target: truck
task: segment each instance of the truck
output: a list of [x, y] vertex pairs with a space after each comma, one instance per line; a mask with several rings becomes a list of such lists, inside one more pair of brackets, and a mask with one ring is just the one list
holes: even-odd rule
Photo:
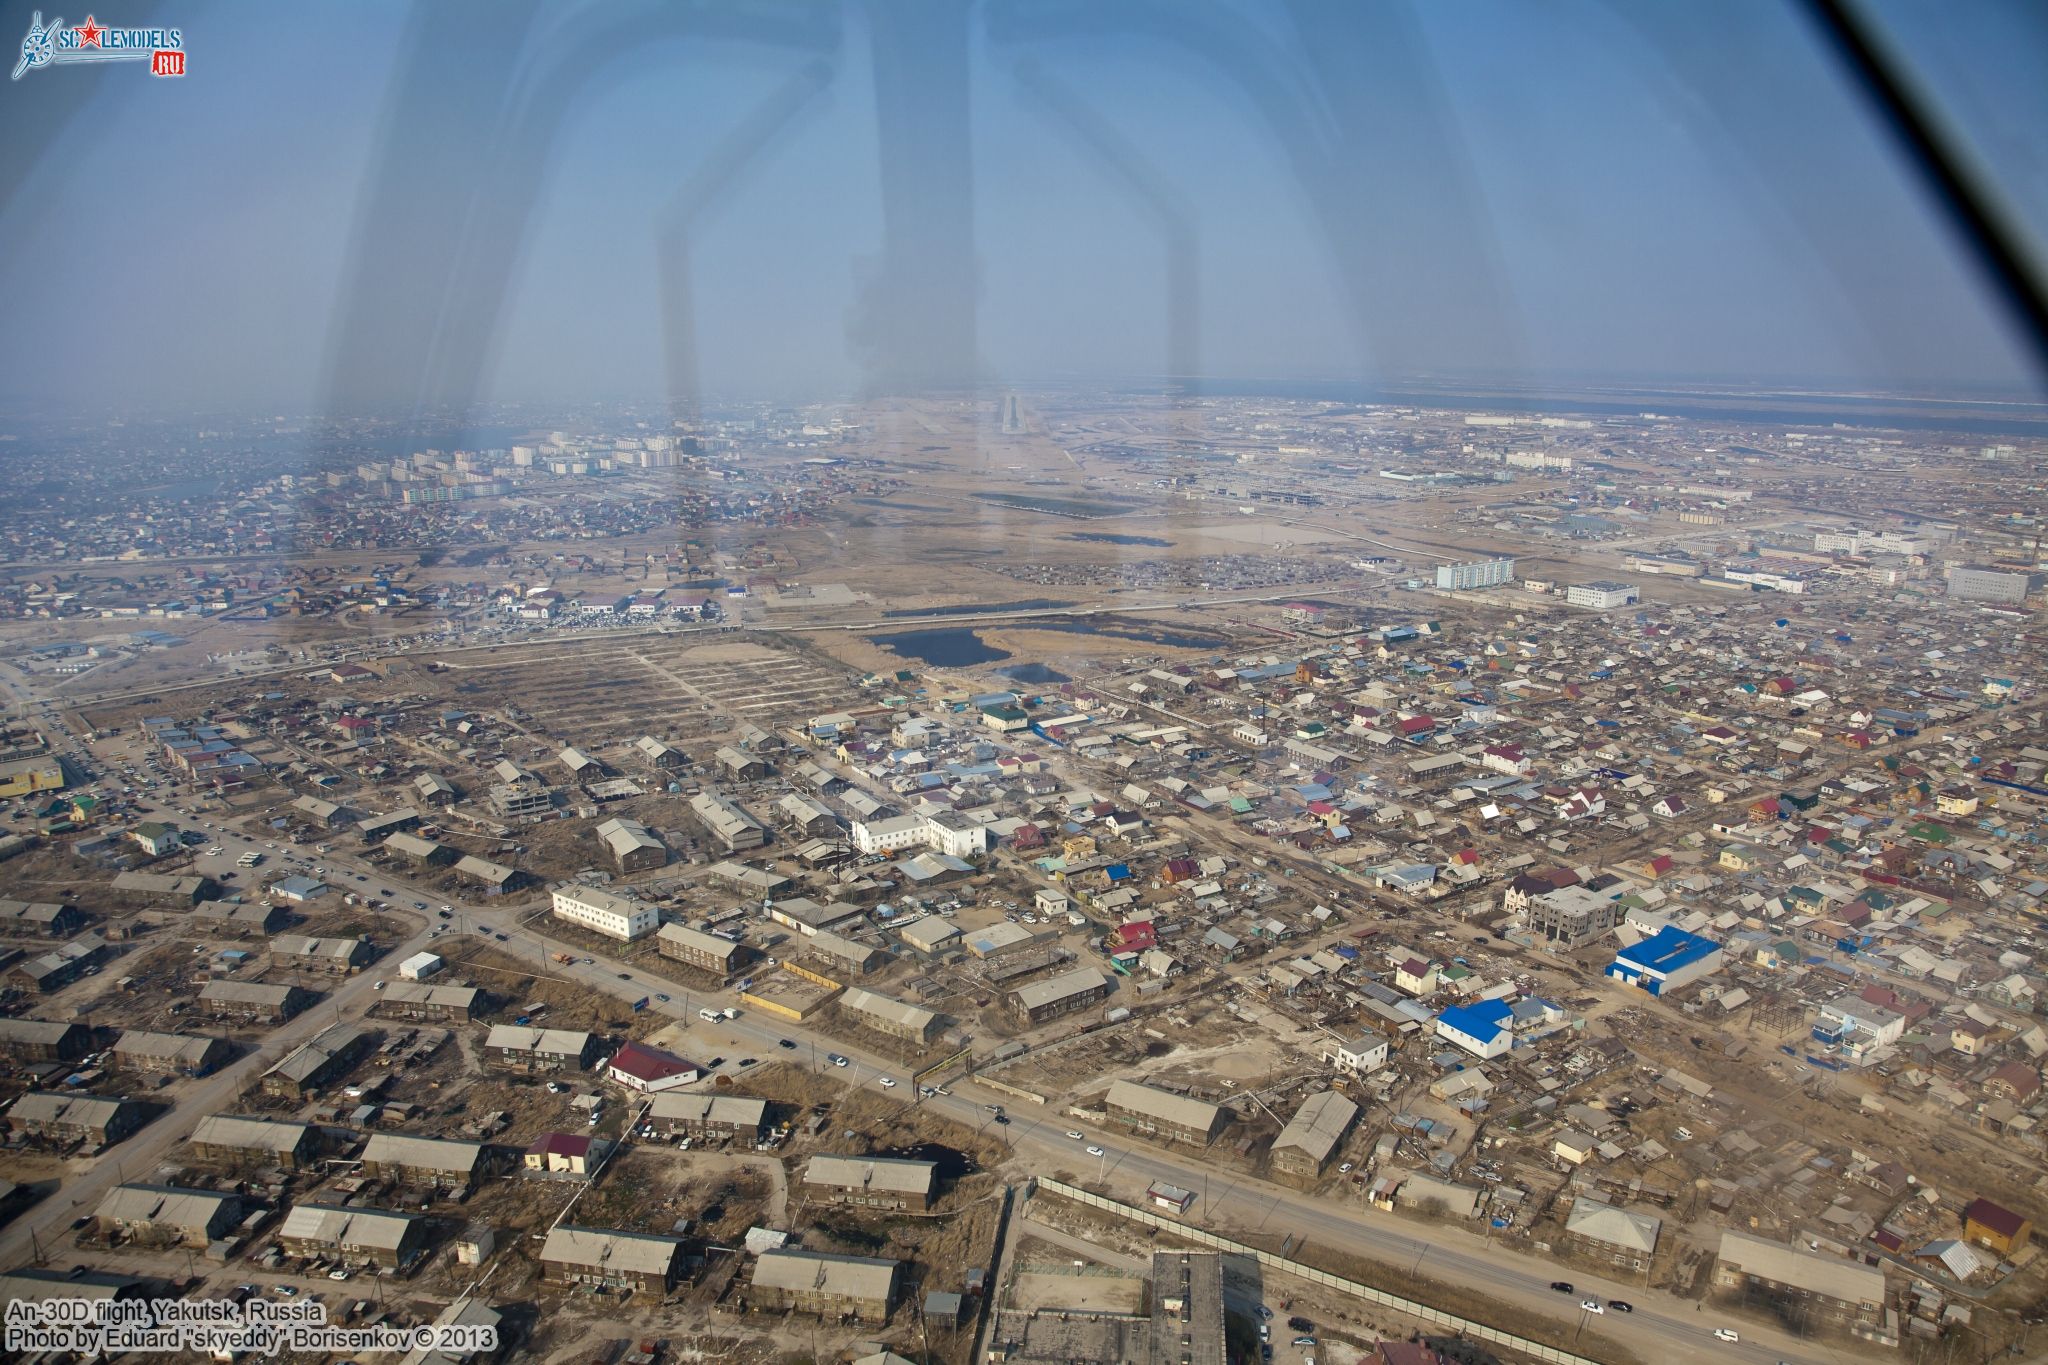
[[643, 996], [633, 1002], [631, 1007], [635, 1012], [644, 1011], [648, 1006], [650, 1002], [648, 997]]
[[565, 965], [573, 965], [577, 959], [572, 954], [561, 952], [551, 953], [551, 960], [558, 964]]
[[699, 1018], [703, 1021], [709, 1023], [718, 1023], [725, 1017], [720, 1011], [706, 1007], [698, 1011]]

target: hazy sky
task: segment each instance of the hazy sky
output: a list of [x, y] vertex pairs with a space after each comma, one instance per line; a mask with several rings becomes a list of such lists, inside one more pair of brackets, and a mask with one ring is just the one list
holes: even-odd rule
[[[873, 6], [442, 3], [426, 19], [405, 4], [138, 2], [97, 20], [182, 27], [190, 74], [167, 81], [123, 65], [42, 69], [0, 89], [0, 392], [10, 401], [241, 403], [268, 410], [644, 396], [691, 388], [805, 396], [980, 377], [1003, 383], [1194, 372], [1215, 377], [1517, 377], [1546, 382], [1700, 379], [1766, 385], [2011, 387], [2029, 382], [2027, 361], [1937, 215], [1795, 8], [1762, 2], [1215, 5], [878, 0]], [[1910, 10], [1889, 11], [1930, 78], [1964, 93], [1956, 116], [2035, 222], [2048, 205], [2038, 134], [2048, 123], [2048, 53], [2032, 6], [1974, 0], [1967, 21], [1916, 31]], [[7, 3], [5, 37], [16, 42], [32, 7]]]

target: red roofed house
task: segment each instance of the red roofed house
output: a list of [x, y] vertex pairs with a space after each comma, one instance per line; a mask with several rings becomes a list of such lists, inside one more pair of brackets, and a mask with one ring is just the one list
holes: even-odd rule
[[2028, 1243], [2031, 1233], [2031, 1221], [1984, 1198], [1978, 1198], [1964, 1209], [1964, 1227], [1966, 1239], [1981, 1244], [2008, 1258]]
[[1188, 858], [1175, 858], [1167, 861], [1161, 873], [1161, 880], [1169, 885], [1195, 879], [1199, 876], [1199, 867], [1195, 860]]
[[620, 1047], [606, 1065], [605, 1073], [607, 1078], [628, 1088], [646, 1093], [655, 1093], [695, 1082], [702, 1074], [697, 1066], [665, 1051], [635, 1042], [628, 1042]]
[[1141, 952], [1157, 946], [1156, 926], [1150, 921], [1134, 921], [1120, 924], [1116, 931], [1119, 951]]
[[1760, 819], [1777, 819], [1781, 813], [1781, 805], [1776, 797], [1764, 796], [1751, 803], [1747, 810], [1752, 817]]
[[1511, 745], [1486, 746], [1482, 754], [1482, 765], [1490, 770], [1512, 776], [1527, 776], [1533, 768], [1533, 762], [1519, 746]]
[[1405, 737], [1411, 737], [1432, 732], [1437, 724], [1431, 716], [1413, 716], [1400, 720], [1397, 728], [1399, 733]]

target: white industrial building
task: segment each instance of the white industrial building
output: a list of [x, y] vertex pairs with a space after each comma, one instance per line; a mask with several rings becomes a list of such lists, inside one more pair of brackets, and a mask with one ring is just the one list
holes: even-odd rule
[[400, 966], [400, 974], [403, 979], [411, 981], [425, 980], [442, 970], [444, 963], [440, 955], [430, 952], [423, 951], [406, 959]]
[[1609, 581], [1596, 581], [1590, 583], [1569, 585], [1565, 593], [1568, 605], [1603, 610], [1629, 605], [1641, 600], [1638, 586]]

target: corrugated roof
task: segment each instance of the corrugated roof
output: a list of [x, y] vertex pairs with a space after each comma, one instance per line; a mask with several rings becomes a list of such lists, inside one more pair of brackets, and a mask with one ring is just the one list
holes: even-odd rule
[[197, 1066], [203, 1062], [209, 1050], [221, 1041], [207, 1037], [128, 1029], [121, 1034], [112, 1050], [117, 1056], [171, 1060]]
[[1358, 1107], [1353, 1101], [1334, 1091], [1326, 1091], [1310, 1097], [1296, 1110], [1271, 1147], [1276, 1154], [1284, 1149], [1300, 1150], [1319, 1163], [1326, 1160], [1357, 1117]]
[[718, 1096], [670, 1091], [653, 1095], [648, 1117], [658, 1120], [757, 1127], [765, 1122], [768, 1101], [752, 1097]]
[[390, 982], [383, 994], [386, 1003], [418, 1004], [467, 1009], [473, 1008], [480, 992], [478, 988], [449, 985], [438, 985], [417, 981], [398, 980]]
[[483, 1155], [483, 1145], [478, 1143], [403, 1134], [379, 1134], [372, 1136], [361, 1156], [365, 1163], [389, 1163], [404, 1167], [467, 1175], [475, 1169]]
[[1567, 1219], [1566, 1232], [1645, 1255], [1654, 1253], [1661, 1229], [1661, 1220], [1651, 1215], [1630, 1212], [1582, 1195], [1575, 1202]]
[[819, 1293], [863, 1300], [885, 1300], [892, 1294], [900, 1266], [896, 1261], [781, 1249], [763, 1252], [756, 1260], [751, 1283], [757, 1287], [799, 1293]]
[[1017, 1000], [1027, 1010], [1039, 1008], [1091, 990], [1102, 989], [1108, 985], [1108, 977], [1093, 967], [1083, 967], [1018, 988], [1015, 993]]
[[409, 1227], [420, 1219], [418, 1215], [378, 1209], [352, 1208], [315, 1204], [302, 1204], [291, 1209], [280, 1226], [279, 1237], [287, 1239], [313, 1241], [337, 1247], [356, 1247], [395, 1251], [402, 1245]]
[[900, 1025], [921, 1030], [929, 1027], [938, 1017], [936, 1012], [859, 988], [851, 988], [842, 994], [838, 1002], [842, 1008]]
[[1847, 1303], [1875, 1306], [1883, 1304], [1885, 1279], [1880, 1271], [1845, 1260], [1806, 1253], [1788, 1246], [1732, 1230], [1722, 1232], [1718, 1259], [1749, 1274], [1776, 1283], [1798, 1286], [1802, 1290]]
[[1112, 1083], [1106, 1102], [1111, 1109], [1120, 1109], [1175, 1126], [1200, 1131], [1212, 1131], [1221, 1121], [1222, 1109], [1214, 1104], [1121, 1080]]
[[193, 1143], [248, 1150], [284, 1153], [293, 1150], [309, 1132], [309, 1125], [248, 1116], [217, 1114], [202, 1118], [191, 1137]]
[[937, 1167], [935, 1163], [915, 1160], [819, 1154], [808, 1160], [803, 1179], [804, 1184], [864, 1189], [892, 1193], [930, 1194], [937, 1185]]
[[542, 1262], [595, 1268], [623, 1274], [668, 1275], [683, 1245], [680, 1239], [648, 1234], [559, 1225], [550, 1231], [542, 1251]]
[[223, 1205], [239, 1204], [238, 1195], [164, 1185], [135, 1183], [119, 1185], [105, 1195], [95, 1211], [96, 1216], [126, 1224], [145, 1222], [161, 1224], [182, 1229], [205, 1229], [219, 1213]]
[[498, 1024], [491, 1027], [486, 1039], [486, 1046], [491, 1048], [533, 1052], [547, 1055], [580, 1056], [589, 1044], [591, 1035], [584, 1031], [538, 1028], [508, 1024]]

